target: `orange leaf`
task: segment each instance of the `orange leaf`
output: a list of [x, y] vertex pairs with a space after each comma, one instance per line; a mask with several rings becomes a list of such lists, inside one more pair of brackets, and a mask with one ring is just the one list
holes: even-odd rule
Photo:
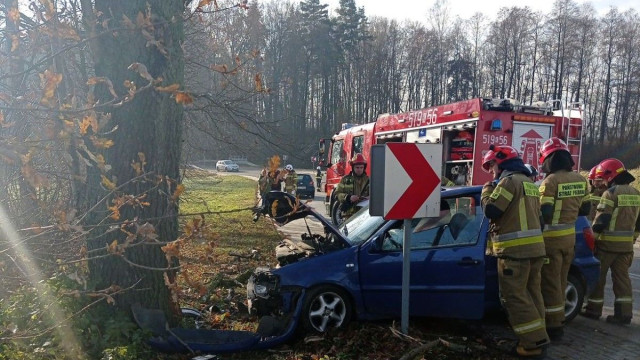
[[112, 190], [116, 188], [116, 184], [110, 180], [104, 175], [101, 175], [102, 182], [101, 180], [101, 182], [107, 189]]
[[18, 22], [20, 18], [20, 14], [18, 8], [11, 8], [8, 13], [9, 18], [12, 22], [16, 23]]
[[264, 88], [262, 83], [261, 74], [257, 73], [254, 78], [256, 91], [260, 92], [264, 91]]
[[185, 186], [182, 184], [178, 184], [172, 196], [172, 200], [174, 201], [178, 199], [184, 191], [185, 190]]
[[109, 148], [114, 145], [114, 144], [113, 140], [104, 138], [100, 138], [93, 136], [90, 137], [94, 145], [98, 148], [106, 149]]
[[215, 71], [222, 73], [224, 73], [228, 72], [228, 68], [226, 64], [212, 64], [214, 65], [210, 65], [210, 68]]
[[41, 101], [43, 103], [48, 104], [50, 99], [55, 95], [55, 91], [60, 83], [62, 79], [62, 74], [57, 74], [49, 70], [45, 70], [44, 73], [40, 74], [41, 84], [43, 88], [43, 97]]
[[156, 91], [161, 92], [170, 92], [172, 93], [176, 91], [180, 88], [180, 85], [178, 84], [174, 84], [164, 87], [155, 87]]
[[176, 93], [176, 102], [180, 104], [185, 104], [185, 105], [193, 103], [193, 99], [191, 95], [190, 94], [185, 92], [180, 91]]

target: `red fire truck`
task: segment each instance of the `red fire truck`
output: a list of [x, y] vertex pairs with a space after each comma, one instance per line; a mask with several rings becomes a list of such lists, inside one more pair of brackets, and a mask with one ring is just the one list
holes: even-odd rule
[[372, 145], [390, 142], [441, 143], [443, 147], [443, 176], [456, 185], [480, 185], [491, 179], [489, 174], [482, 171], [481, 160], [491, 144], [510, 145], [519, 150], [523, 160], [539, 169], [538, 152], [543, 142], [554, 135], [566, 141], [576, 164], [575, 169], [579, 169], [581, 148], [582, 110], [578, 102], [565, 106], [559, 100], [530, 106], [519, 105], [515, 100], [475, 98], [468, 100], [401, 113], [379, 115], [375, 122], [362, 125], [343, 124], [343, 128], [329, 139], [320, 139], [319, 153], [322, 158], [327, 150], [325, 163], [327, 167], [325, 190], [327, 211], [335, 222], [338, 206], [333, 191], [342, 177], [352, 171], [348, 161], [357, 153], [361, 153], [369, 160]]

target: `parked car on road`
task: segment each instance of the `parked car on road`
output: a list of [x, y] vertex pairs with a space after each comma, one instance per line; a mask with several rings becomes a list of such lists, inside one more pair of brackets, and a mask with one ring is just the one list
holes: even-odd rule
[[[282, 224], [307, 216], [314, 216], [323, 224], [325, 234], [303, 234], [300, 242], [286, 241], [277, 247], [278, 268], [257, 268], [247, 285], [250, 310], [258, 315], [281, 316], [287, 319], [299, 319], [297, 324], [312, 332], [322, 333], [332, 328], [342, 328], [352, 319], [396, 318], [400, 316], [401, 305], [402, 253], [404, 231], [403, 222], [370, 215], [368, 206], [361, 209], [337, 229], [318, 213], [302, 204], [293, 209], [286, 204], [296, 204], [288, 194], [271, 192], [267, 201], [275, 205], [266, 207], [275, 221]], [[482, 319], [487, 312], [500, 308], [496, 258], [485, 254], [488, 237], [488, 219], [484, 217], [480, 201], [481, 186], [442, 189], [441, 201], [447, 203], [449, 211], [441, 211], [440, 217], [411, 219], [411, 253], [410, 316], [416, 316], [467, 319]], [[580, 311], [585, 296], [596, 284], [599, 274], [599, 262], [593, 255], [594, 233], [585, 217], [580, 217], [576, 224], [575, 256], [570, 269], [565, 305], [566, 321], [573, 319]]]
[[234, 161], [230, 160], [219, 160], [216, 164], [216, 169], [217, 171], [238, 172], [239, 170], [239, 166]]
[[300, 198], [304, 197], [313, 199], [315, 196], [315, 186], [314, 181], [311, 175], [305, 174], [297, 174], [297, 188], [296, 193]]

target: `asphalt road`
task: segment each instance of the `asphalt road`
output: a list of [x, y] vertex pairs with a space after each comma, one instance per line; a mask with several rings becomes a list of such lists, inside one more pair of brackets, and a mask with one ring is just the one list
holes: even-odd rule
[[[607, 359], [628, 360], [636, 360], [640, 358], [640, 241], [635, 247], [634, 261], [630, 270], [634, 299], [634, 315], [631, 326], [620, 326], [609, 324], [604, 321], [607, 315], [613, 315], [613, 303], [614, 299], [610, 275], [608, 279], [605, 294], [605, 304], [602, 318], [596, 321], [579, 316], [565, 327], [565, 335], [562, 341], [553, 343], [549, 348], [547, 358], [551, 360], [586, 359], [603, 360]], [[307, 225], [313, 230], [323, 231], [318, 222], [309, 221], [305, 223], [301, 218], [278, 229], [283, 237], [298, 239], [301, 233], [307, 231]], [[320, 213], [326, 216], [324, 204], [324, 193], [316, 192], [316, 196], [308, 205], [314, 208]], [[496, 333], [502, 333], [508, 338], [515, 338], [508, 328], [501, 324], [486, 324], [487, 330]], [[260, 168], [241, 166], [240, 173], [230, 173], [248, 177], [258, 180]], [[315, 170], [296, 169], [298, 173], [309, 173], [315, 178]], [[227, 173], [218, 173], [224, 175]]]

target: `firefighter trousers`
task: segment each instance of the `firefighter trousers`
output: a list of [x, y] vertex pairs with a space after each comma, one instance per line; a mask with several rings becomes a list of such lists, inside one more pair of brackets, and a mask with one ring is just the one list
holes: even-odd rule
[[540, 289], [541, 278], [540, 274], [544, 258], [522, 259], [498, 258], [498, 277], [502, 303], [507, 312], [510, 323], [519, 340], [519, 345], [526, 349], [533, 349], [549, 344], [549, 339], [545, 328], [544, 315], [544, 304]]
[[547, 255], [542, 270], [542, 283], [541, 287], [545, 308], [545, 319], [547, 328], [562, 328], [565, 318], [565, 291], [567, 287], [567, 280], [570, 267], [574, 257], [575, 234], [572, 234], [566, 237], [545, 238], [546, 251]]
[[597, 250], [596, 256], [600, 261], [600, 275], [598, 283], [589, 297], [586, 308], [586, 312], [601, 316], [604, 302], [604, 290], [609, 269], [611, 269], [611, 274], [613, 290], [615, 296], [614, 311], [616, 316], [621, 317], [632, 317], [632, 291], [631, 282], [629, 276], [629, 269], [632, 263], [634, 253], [614, 253], [601, 250]]

